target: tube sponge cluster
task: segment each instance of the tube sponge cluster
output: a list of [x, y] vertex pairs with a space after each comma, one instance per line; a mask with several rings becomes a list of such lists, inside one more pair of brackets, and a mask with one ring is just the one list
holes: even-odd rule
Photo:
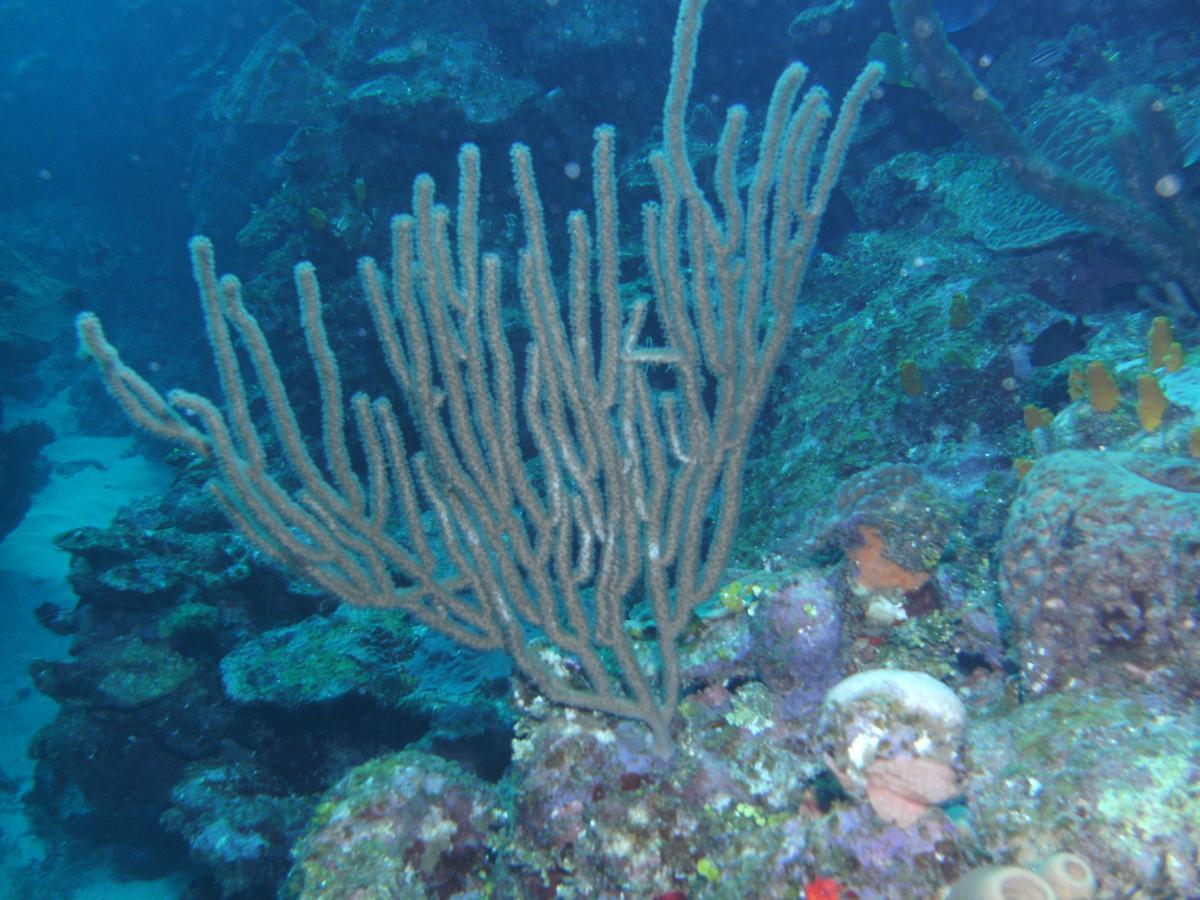
[[944, 900], [1092, 900], [1097, 894], [1097, 882], [1089, 862], [1076, 854], [1062, 852], [1050, 855], [1037, 864], [1032, 870], [1016, 866], [988, 866], [972, 870], [955, 882]]

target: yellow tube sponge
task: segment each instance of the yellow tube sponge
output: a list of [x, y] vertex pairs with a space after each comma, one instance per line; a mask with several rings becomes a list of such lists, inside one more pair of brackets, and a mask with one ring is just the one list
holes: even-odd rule
[[1094, 361], [1088, 364], [1086, 372], [1092, 409], [1098, 412], [1110, 412], [1116, 409], [1120, 401], [1120, 392], [1115, 382], [1102, 362]]
[[1147, 338], [1148, 343], [1147, 354], [1150, 369], [1158, 368], [1164, 365], [1165, 358], [1174, 340], [1173, 331], [1169, 320], [1164, 316], [1158, 316], [1153, 319]]
[[1137, 415], [1142, 428], [1149, 433], [1158, 429], [1162, 423], [1164, 414], [1168, 406], [1168, 402], [1153, 374], [1145, 373], [1138, 376], [1137, 381]]

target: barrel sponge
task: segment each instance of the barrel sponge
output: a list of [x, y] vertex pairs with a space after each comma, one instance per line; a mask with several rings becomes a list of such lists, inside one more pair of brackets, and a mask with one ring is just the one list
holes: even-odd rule
[[1194, 601], [1200, 578], [1200, 558], [1189, 542], [1200, 519], [1200, 461], [1160, 455], [1069, 450], [1041, 457], [1021, 482], [998, 549], [1001, 558], [1000, 585], [1004, 607], [1012, 623], [1013, 646], [1019, 656], [1025, 690], [1036, 697], [1072, 686], [1121, 688], [1149, 679], [1175, 695], [1188, 699], [1200, 691], [1200, 614]]
[[1097, 880], [1089, 863], [1082, 857], [1074, 853], [1060, 852], [1048, 856], [1035, 866], [1035, 871], [1051, 885], [1058, 900], [1092, 900], [1097, 894]]
[[970, 871], [953, 884], [945, 900], [1056, 900], [1055, 892], [1047, 881], [1033, 872], [1016, 866], [987, 866]]

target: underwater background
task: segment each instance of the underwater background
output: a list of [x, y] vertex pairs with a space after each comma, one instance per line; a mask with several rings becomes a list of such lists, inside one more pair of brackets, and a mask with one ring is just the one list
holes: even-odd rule
[[[16, 897], [407, 897], [1200, 898], [1200, 4], [1193, 0], [685, 0], [704, 19], [681, 129], [664, 131], [664, 100], [679, 63], [679, 8], [658, 0], [253, 0], [10, 0], [0, 6], [0, 586], [4, 602], [0, 750], [0, 895]], [[394, 269], [392, 215], [421, 212], [421, 173], [432, 175], [448, 222], [461, 222], [459, 147], [479, 147], [478, 242], [501, 266], [496, 334], [471, 345], [463, 246], [417, 221], [418, 240], [445, 241], [450, 287], [428, 288], [441, 260], [418, 245], [414, 292], [438, 349], [429, 419], [413, 408], [359, 281], [363, 255]], [[547, 509], [499, 510], [506, 531], [471, 560], [487, 569], [528, 536], [566, 535], [531, 555], [573, 565], [502, 576], [549, 591], [554, 625], [531, 623], [515, 599], [487, 605], [451, 538], [487, 516], [412, 467], [420, 497], [404, 510], [401, 469], [431, 447], [434, 424], [481, 433], [487, 468], [520, 468]], [[609, 273], [625, 324], [649, 298], [644, 330], [617, 342], [594, 310], [566, 329], [607, 351], [629, 368], [638, 424], [625, 427], [616, 395], [563, 412], [529, 395], [536, 345], [555, 343], [531, 296], [573, 312], [569, 212], [578, 208], [589, 223], [597, 304]], [[636, 542], [625, 588], [591, 577], [593, 556], [621, 539], [588, 537], [591, 495], [563, 446], [604, 421], [594, 439], [683, 498], [660, 516], [666, 539], [721, 561], [705, 594], [684, 600], [688, 558], [656, 570], [660, 544]], [[233, 345], [261, 455], [240, 425], [203, 291], [203, 233], [265, 336], [301, 437], [339, 498], [381, 481], [396, 485], [392, 516], [344, 510], [299, 469], [245, 329]], [[400, 435], [381, 463], [351, 427], [346, 477], [331, 445], [322, 350], [295, 299], [300, 260], [316, 265], [325, 333], [345, 389], [393, 399]], [[798, 59], [827, 91], [832, 120], [848, 95], [863, 101], [844, 143], [797, 125], [794, 145], [755, 169], [781, 71]], [[399, 547], [427, 547], [431, 580], [458, 580], [508, 648], [439, 631], [440, 594], [419, 611], [337, 584], [386, 584], [386, 597], [414, 589]], [[244, 459], [291, 501], [232, 469], [195, 403], [154, 438], [125, 414], [150, 400], [113, 400], [135, 371], [155, 389], [186, 388], [225, 409]], [[512, 348], [514, 428], [487, 425], [480, 390], [444, 387], [486, 345], [488, 383], [504, 385], [503, 342]], [[707, 495], [688, 485], [704, 426], [743, 402], [746, 437], [713, 450], [731, 464]], [[618, 222], [607, 242], [593, 142], [597, 125], [613, 125]], [[787, 341], [757, 386], [755, 352], [721, 364], [714, 349], [765, 341], [782, 328]], [[706, 227], [677, 156], [650, 161], [664, 143], [684, 151], [717, 218]], [[740, 306], [758, 274], [772, 292], [787, 263], [799, 274], [753, 313]], [[537, 284], [531, 223], [540, 218], [554, 286]], [[512, 143], [528, 145], [541, 206], [532, 212]], [[614, 714], [595, 699], [604, 676], [639, 702]], [[688, 395], [685, 356], [703, 358], [692, 407], [663, 398]], [[610, 506], [638, 476], [593, 478]], [[726, 141], [726, 109], [747, 107], [739, 140]], [[476, 404], [466, 429], [453, 408], [459, 395]], [[718, 325], [694, 311], [709, 287]], [[769, 259], [755, 258], [754, 229], [770, 236]], [[121, 362], [87, 328], [100, 320]], [[748, 211], [736, 241], [731, 209]]]

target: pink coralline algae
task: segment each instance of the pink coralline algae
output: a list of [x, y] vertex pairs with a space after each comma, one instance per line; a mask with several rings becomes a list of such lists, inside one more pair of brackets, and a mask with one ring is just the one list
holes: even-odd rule
[[1064, 451], [1040, 459], [1023, 481], [1001, 541], [1001, 586], [1005, 607], [1012, 618], [1015, 642], [1027, 688], [1033, 695], [1058, 690], [1072, 683], [1094, 684], [1145, 681], [1188, 695], [1200, 687], [1200, 630], [1197, 626], [1197, 596], [1200, 589], [1200, 465], [1190, 460], [1118, 453]]

